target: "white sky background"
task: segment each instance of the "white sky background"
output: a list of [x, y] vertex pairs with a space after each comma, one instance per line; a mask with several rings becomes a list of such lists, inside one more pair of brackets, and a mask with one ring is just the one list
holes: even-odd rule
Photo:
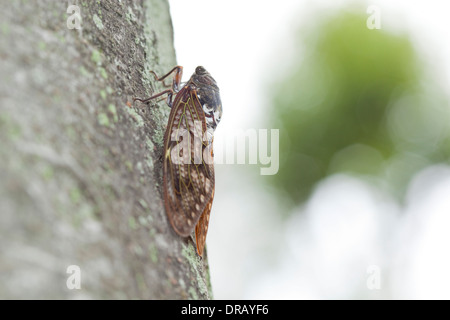
[[[216, 165], [216, 191], [207, 242], [214, 297], [220, 299], [287, 298], [450, 298], [450, 249], [450, 167], [435, 166], [418, 173], [411, 183], [404, 206], [399, 205], [389, 196], [360, 180], [343, 175], [332, 176], [321, 182], [305, 206], [297, 209], [302, 215], [294, 215], [286, 222], [278, 221], [276, 200], [262, 184], [264, 176], [259, 176], [259, 181], [246, 177], [239, 165]], [[224, 112], [222, 120], [215, 134], [215, 157], [222, 155], [224, 141], [238, 129], [261, 128], [267, 104], [264, 87], [288, 71], [291, 50], [290, 37], [296, 28], [349, 3], [378, 5], [381, 10], [381, 29], [409, 32], [422, 54], [431, 72], [437, 72], [442, 85], [449, 93], [450, 81], [450, 1], [383, 0], [366, 2], [358, 1], [238, 0], [170, 0], [178, 63], [184, 67], [184, 80], [188, 79], [197, 65], [203, 65], [212, 75], [220, 86]], [[366, 283], [369, 276], [367, 269], [372, 264], [381, 269], [381, 290], [369, 290]]]

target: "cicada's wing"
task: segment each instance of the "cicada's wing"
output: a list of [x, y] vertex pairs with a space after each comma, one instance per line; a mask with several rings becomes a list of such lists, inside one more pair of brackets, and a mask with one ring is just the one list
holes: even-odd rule
[[204, 225], [205, 221], [201, 218], [207, 211], [206, 223], [208, 222], [210, 209], [214, 192], [214, 169], [211, 161], [203, 159], [203, 153], [212, 156], [212, 152], [208, 152], [210, 147], [207, 142], [202, 141], [207, 129], [203, 110], [197, 96], [197, 91], [185, 85], [178, 93], [173, 104], [164, 140], [164, 194], [166, 211], [171, 225], [178, 234], [185, 237], [191, 234], [199, 221]]

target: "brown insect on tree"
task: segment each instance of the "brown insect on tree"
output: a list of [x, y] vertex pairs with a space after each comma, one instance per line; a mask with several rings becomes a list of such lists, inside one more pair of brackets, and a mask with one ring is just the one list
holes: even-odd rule
[[[165, 209], [171, 224], [176, 233], [183, 237], [189, 236], [195, 230], [197, 253], [202, 256], [204, 248], [214, 194], [215, 184], [213, 157], [213, 135], [222, 115], [222, 107], [219, 90], [216, 82], [202, 66], [198, 66], [192, 76], [185, 84], [181, 85], [183, 67], [177, 66], [161, 78], [154, 74], [157, 81], [163, 81], [170, 75], [174, 73], [172, 88], [165, 90], [146, 99], [135, 98], [134, 101], [145, 103], [167, 94], [167, 104], [172, 108], [164, 138], [163, 168]], [[172, 102], [174, 94], [176, 98]]]

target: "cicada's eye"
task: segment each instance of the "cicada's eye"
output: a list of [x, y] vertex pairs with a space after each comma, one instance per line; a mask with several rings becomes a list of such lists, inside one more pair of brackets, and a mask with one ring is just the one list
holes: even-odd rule
[[195, 74], [199, 75], [203, 75], [208, 73], [204, 67], [202, 66], [198, 66], [195, 71]]

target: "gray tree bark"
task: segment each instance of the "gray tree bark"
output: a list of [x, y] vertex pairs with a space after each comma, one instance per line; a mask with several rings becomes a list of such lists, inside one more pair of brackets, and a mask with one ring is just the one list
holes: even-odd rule
[[[197, 299], [212, 298], [207, 260], [197, 256], [192, 239], [181, 239], [171, 228], [165, 213], [162, 195], [162, 161], [163, 137], [170, 109], [165, 104], [129, 106], [133, 96], [146, 97], [159, 90], [149, 70], [162, 74], [176, 64], [169, 7], [166, 0], [122, 1], [46, 1], [8, 1], [2, 4], [0, 17], [0, 298], [39, 299], [167, 299]], [[78, 17], [66, 12], [71, 3], [80, 7], [80, 29], [69, 29]], [[81, 288], [76, 289], [78, 274]], [[80, 273], [70, 268], [78, 265]]]

